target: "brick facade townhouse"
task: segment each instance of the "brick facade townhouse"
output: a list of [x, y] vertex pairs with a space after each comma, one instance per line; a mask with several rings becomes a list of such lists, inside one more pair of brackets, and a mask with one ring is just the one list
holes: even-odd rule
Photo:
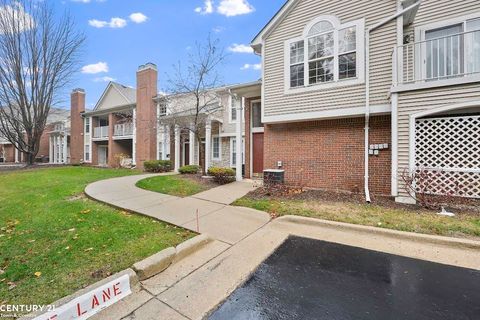
[[170, 123], [168, 119], [185, 111], [184, 121], [188, 121], [189, 96], [164, 96], [157, 93], [157, 67], [151, 63], [141, 66], [137, 73], [137, 88], [130, 88], [113, 82], [108, 85], [93, 111], [85, 111], [85, 91], [76, 89], [72, 94], [71, 136], [68, 140], [71, 161], [89, 163], [93, 165], [117, 165], [119, 153], [139, 167], [148, 159], [171, 159], [177, 169], [186, 164], [230, 166], [237, 169], [237, 179], [261, 176], [264, 169], [280, 169], [285, 171], [286, 182], [309, 187], [361, 192], [369, 199], [370, 193], [390, 195], [402, 202], [412, 202], [404, 190], [400, 174], [420, 170], [431, 173], [439, 187], [431, 193], [448, 191], [464, 197], [480, 198], [480, 2], [475, 0], [361, 0], [355, 1], [289, 0], [252, 41], [253, 50], [262, 57], [262, 81], [213, 89], [210, 95], [216, 98], [211, 110], [202, 115], [204, 130], [200, 147], [190, 132]]

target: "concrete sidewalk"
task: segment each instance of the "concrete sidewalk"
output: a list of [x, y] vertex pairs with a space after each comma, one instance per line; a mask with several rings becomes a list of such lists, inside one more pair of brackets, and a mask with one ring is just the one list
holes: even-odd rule
[[148, 175], [130, 176], [105, 180], [93, 183], [87, 186], [85, 193], [91, 198], [119, 208], [134, 212], [167, 222], [200, 233], [207, 233], [214, 238], [229, 244], [235, 244], [257, 230], [270, 221], [270, 216], [266, 213], [246, 208], [228, 206], [231, 203], [254, 189], [254, 183], [249, 181], [237, 182], [227, 185], [214, 188], [191, 197], [181, 198], [162, 194], [141, 189], [135, 186], [138, 181], [158, 175], [146, 174]]

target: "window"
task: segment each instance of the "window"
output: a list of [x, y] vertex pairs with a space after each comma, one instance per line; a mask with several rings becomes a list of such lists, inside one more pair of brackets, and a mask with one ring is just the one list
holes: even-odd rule
[[363, 80], [363, 47], [364, 19], [341, 25], [336, 17], [324, 16], [316, 19], [307, 26], [302, 37], [287, 42], [288, 68], [288, 89], [295, 89], [323, 85], [329, 83], [333, 84], [340, 81], [349, 80]]
[[88, 134], [90, 133], [90, 118], [88, 117], [86, 118], [85, 119], [85, 133]]
[[159, 142], [158, 145], [158, 158], [159, 160], [163, 160], [163, 142]]
[[253, 102], [251, 106], [252, 118], [252, 128], [263, 128], [264, 126], [261, 119], [261, 102]]
[[212, 140], [212, 158], [216, 160], [218, 160], [220, 159], [221, 149], [221, 142], [220, 137], [213, 137]]
[[[231, 163], [231, 167], [236, 167], [236, 154], [237, 156], [236, 149], [236, 138], [232, 137], [230, 143]], [[244, 150], [242, 150], [242, 156], [243, 164], [245, 164], [245, 157]], [[243, 138], [242, 140], [242, 147], [244, 148], [245, 145], [244, 140]]]
[[230, 122], [236, 122], [237, 119], [237, 115], [236, 102], [231, 96], [230, 99]]
[[85, 161], [90, 161], [90, 145], [85, 145]]
[[480, 17], [471, 19], [465, 18], [450, 22], [449, 24], [437, 26], [434, 28], [424, 29], [423, 37], [424, 43], [422, 51], [425, 58], [422, 62], [424, 65], [423, 72], [426, 80], [433, 80], [446, 79], [480, 72]]
[[159, 104], [158, 111], [159, 117], [163, 117], [167, 115], [167, 106], [166, 102], [160, 102]]

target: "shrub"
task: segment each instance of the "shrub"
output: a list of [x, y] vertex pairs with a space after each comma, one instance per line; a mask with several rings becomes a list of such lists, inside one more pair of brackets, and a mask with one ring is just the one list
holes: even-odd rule
[[216, 183], [221, 184], [221, 185], [230, 183], [234, 181], [235, 181], [235, 177], [236, 173], [235, 170], [231, 169], [232, 168], [211, 167], [208, 171], [208, 175], [213, 177], [213, 179]]
[[168, 172], [172, 171], [172, 165], [171, 161], [167, 160], [154, 160], [150, 161], [145, 161], [144, 164], [144, 169], [146, 172], [157, 173], [161, 173]]
[[180, 168], [179, 169], [179, 173], [182, 174], [196, 174], [201, 170], [200, 166], [196, 165], [186, 165], [188, 166], [184, 166]]

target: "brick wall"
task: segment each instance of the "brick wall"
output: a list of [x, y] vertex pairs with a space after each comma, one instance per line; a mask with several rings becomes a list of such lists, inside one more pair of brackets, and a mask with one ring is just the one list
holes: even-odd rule
[[84, 156], [84, 147], [85, 143], [84, 138], [84, 121], [82, 115], [85, 111], [85, 91], [82, 89], [75, 89], [71, 94], [71, 122], [70, 145], [70, 163], [74, 164], [79, 163], [83, 160]]
[[45, 128], [40, 140], [39, 150], [37, 154], [37, 157], [42, 157], [44, 156], [49, 157], [49, 142], [50, 136], [49, 132], [50, 132], [54, 130], [54, 124], [47, 124]]
[[138, 168], [143, 168], [143, 161], [154, 160], [157, 158], [157, 111], [155, 103], [153, 99], [157, 96], [157, 84], [158, 76], [157, 67], [153, 64], [148, 64], [140, 67], [137, 73], [137, 94], [136, 117], [136, 163]]
[[[265, 125], [264, 168], [276, 168], [277, 161], [282, 161], [286, 174], [286, 182], [290, 184], [299, 184], [309, 187], [361, 192], [364, 188], [364, 118], [353, 118], [349, 119], [342, 119], [285, 124]], [[383, 194], [390, 194], [391, 150], [380, 151], [379, 157], [370, 156], [370, 189], [372, 193]], [[390, 116], [371, 117], [370, 144], [391, 143]]]

